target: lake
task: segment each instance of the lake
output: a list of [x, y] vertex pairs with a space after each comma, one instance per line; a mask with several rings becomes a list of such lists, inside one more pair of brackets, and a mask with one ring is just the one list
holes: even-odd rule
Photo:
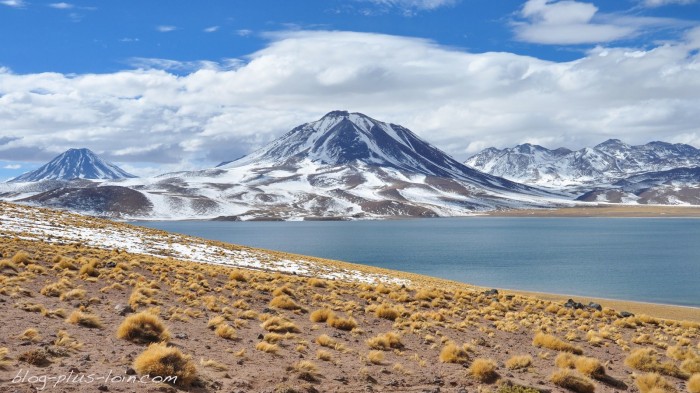
[[445, 278], [482, 286], [692, 306], [700, 306], [700, 219], [620, 218], [542, 218], [508, 217], [468, 217], [462, 218], [417, 219], [376, 221], [274, 222], [215, 222], [197, 221], [137, 222], [133, 224], [232, 243], [346, 261]]

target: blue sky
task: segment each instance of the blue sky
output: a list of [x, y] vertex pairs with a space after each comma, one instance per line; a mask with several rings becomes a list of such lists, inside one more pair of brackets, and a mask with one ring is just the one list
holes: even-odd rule
[[358, 0], [162, 1], [60, 2], [0, 0], [0, 180], [34, 168], [69, 147], [87, 147], [139, 174], [204, 167], [242, 155], [303, 122], [311, 121], [334, 109], [360, 111], [378, 119], [405, 125], [460, 160], [490, 145], [501, 147], [527, 142], [578, 148], [615, 136], [636, 144], [656, 139], [700, 145], [697, 109], [700, 100], [698, 54], [700, 43], [700, 2], [689, 0], [558, 1], [554, 0]]

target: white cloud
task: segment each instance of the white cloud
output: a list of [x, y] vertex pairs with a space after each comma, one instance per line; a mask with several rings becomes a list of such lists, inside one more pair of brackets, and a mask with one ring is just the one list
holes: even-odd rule
[[212, 33], [218, 31], [220, 28], [220, 26], [211, 26], [204, 29], [202, 30], [207, 33]]
[[402, 8], [407, 9], [430, 10], [446, 6], [451, 6], [457, 3], [459, 0], [361, 0], [363, 1], [367, 1], [383, 6], [388, 6]]
[[21, 168], [22, 166], [19, 164], [8, 164], [3, 166], [3, 169], [7, 169], [16, 170]]
[[236, 34], [242, 37], [246, 37], [251, 35], [253, 32], [252, 30], [246, 29], [240, 29], [236, 31]]
[[692, 4], [697, 2], [697, 0], [643, 0], [643, 5], [649, 7], [657, 7], [675, 4], [684, 5]]
[[177, 30], [177, 28], [176, 26], [168, 25], [161, 25], [156, 27], [156, 30], [163, 33], [170, 32]]
[[528, 0], [521, 9], [520, 15], [523, 19], [513, 23], [517, 39], [522, 41], [543, 44], [588, 44], [612, 42], [635, 37], [651, 29], [656, 29], [683, 26], [688, 22], [666, 18], [642, 17], [600, 13], [598, 8], [592, 3], [583, 2], [572, 0]]
[[[187, 63], [146, 59], [142, 69], [105, 74], [66, 75], [58, 73], [14, 74], [6, 70], [0, 72], [0, 129], [5, 130], [7, 143], [0, 145], [0, 160], [44, 160], [69, 147], [85, 146], [101, 152], [112, 161], [131, 163], [129, 168], [168, 166], [168, 171], [235, 159], [296, 126], [317, 119], [330, 110], [341, 109], [361, 112], [378, 119], [407, 126], [423, 138], [461, 159], [485, 146], [508, 146], [534, 140], [551, 147], [566, 146], [576, 149], [614, 137], [636, 144], [655, 140], [684, 141], [700, 147], [700, 56], [695, 53], [690, 32], [686, 41], [646, 49], [597, 47], [575, 62], [552, 62], [509, 53], [469, 53], [420, 39], [354, 32], [305, 31], [276, 34], [266, 48], [250, 55], [245, 63], [235, 59], [222, 63], [201, 62]], [[184, 74], [163, 70], [177, 68], [195, 70]]]
[[22, 8], [26, 6], [26, 3], [22, 0], [0, 0], [0, 4], [11, 7], [16, 8]]
[[63, 2], [59, 2], [57, 3], [52, 3], [48, 6], [56, 9], [70, 9], [74, 8], [74, 5], [69, 3]]

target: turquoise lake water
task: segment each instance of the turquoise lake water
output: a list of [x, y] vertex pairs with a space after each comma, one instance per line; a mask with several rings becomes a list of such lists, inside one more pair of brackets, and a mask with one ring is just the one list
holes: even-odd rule
[[700, 219], [618, 218], [542, 218], [478, 217], [373, 221], [329, 222], [207, 222], [203, 221], [139, 222], [134, 224], [238, 244], [334, 259], [445, 278], [483, 286], [693, 306], [700, 306]]

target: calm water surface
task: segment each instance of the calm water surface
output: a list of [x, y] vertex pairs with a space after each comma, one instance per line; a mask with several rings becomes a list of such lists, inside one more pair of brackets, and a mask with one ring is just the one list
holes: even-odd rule
[[353, 262], [445, 278], [484, 286], [694, 306], [700, 306], [700, 219], [600, 218], [526, 218], [480, 217], [378, 221], [324, 222], [140, 222], [135, 224], [154, 228], [238, 244]]

